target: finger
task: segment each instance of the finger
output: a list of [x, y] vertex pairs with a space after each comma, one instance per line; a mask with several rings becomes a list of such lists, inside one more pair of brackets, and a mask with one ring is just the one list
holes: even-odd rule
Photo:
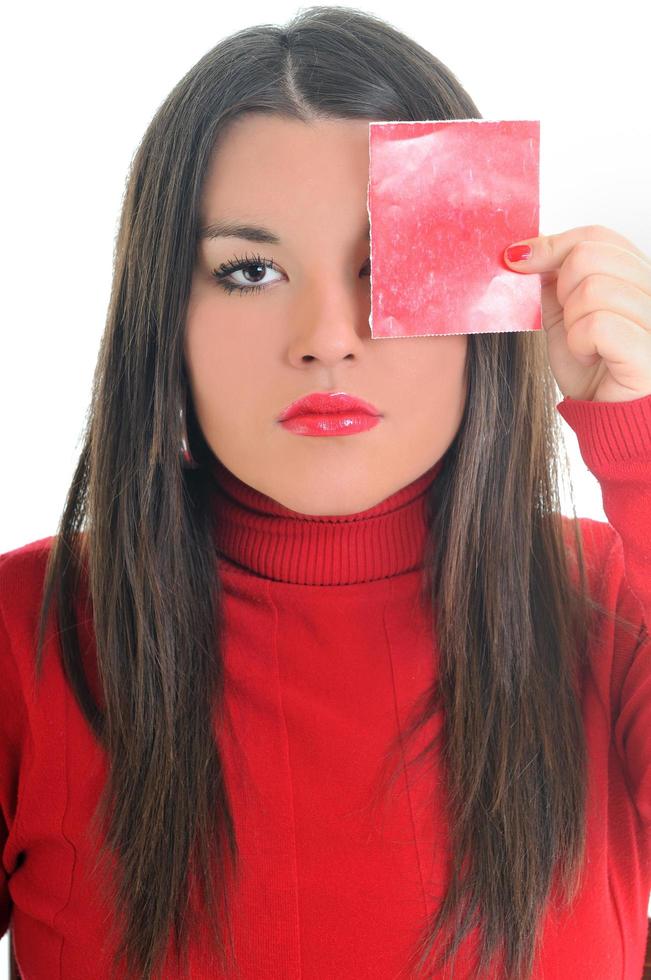
[[512, 262], [508, 257], [508, 248], [504, 254], [504, 260], [508, 267], [516, 271], [541, 274], [557, 271], [573, 247], [583, 241], [610, 242], [637, 255], [646, 262], [651, 262], [651, 258], [635, 246], [632, 242], [613, 230], [601, 225], [590, 225], [577, 227], [556, 235], [543, 236], [527, 239], [509, 246], [509, 248], [525, 245], [531, 246], [531, 253], [528, 258]]
[[604, 359], [611, 368], [617, 370], [617, 379], [622, 383], [628, 380], [632, 383], [639, 382], [640, 377], [651, 375], [651, 345], [648, 333], [636, 324], [610, 311], [597, 310], [575, 321], [567, 333], [567, 346], [571, 353], [584, 363], [592, 363], [596, 354]]
[[635, 286], [616, 278], [598, 273], [592, 273], [587, 275], [569, 295], [563, 307], [563, 316], [566, 328], [570, 328], [576, 320], [596, 311], [620, 315], [633, 322], [640, 328], [651, 334], [651, 295]]
[[[605, 277], [611, 277], [636, 288], [651, 298], [651, 262], [613, 242], [582, 240], [572, 248], [558, 274], [556, 288], [557, 299], [564, 307], [570, 295], [589, 275], [601, 274]], [[626, 313], [625, 309], [618, 312]]]

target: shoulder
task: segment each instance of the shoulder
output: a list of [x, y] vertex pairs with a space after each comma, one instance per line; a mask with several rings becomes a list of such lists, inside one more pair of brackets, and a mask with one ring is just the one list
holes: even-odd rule
[[567, 544], [574, 545], [574, 524], [578, 527], [586, 556], [594, 557], [606, 551], [610, 550], [618, 537], [617, 532], [609, 523], [586, 517], [579, 517], [575, 519], [567, 515], [561, 515], [562, 522]]
[[575, 519], [563, 516], [563, 533], [571, 578], [574, 586], [579, 587], [577, 550], [575, 532], [580, 537], [587, 591], [591, 599], [611, 614], [622, 617], [629, 623], [640, 625], [644, 622], [644, 610], [640, 595], [632, 589], [627, 574], [627, 557], [621, 536], [611, 524], [585, 517]]
[[612, 553], [621, 547], [621, 540], [615, 529], [607, 522], [585, 517], [574, 518], [566, 515], [561, 515], [563, 538], [566, 552], [573, 572], [577, 569], [577, 536], [580, 540], [581, 549], [589, 582], [597, 587], [605, 568], [610, 562]]
[[[592, 660], [594, 670], [598, 661], [602, 670], [608, 664], [609, 682], [613, 691], [620, 690], [644, 639], [648, 640], [648, 619], [645, 615], [648, 594], [632, 587], [626, 564], [631, 562], [621, 536], [609, 523], [585, 518], [576, 518], [583, 549], [587, 591], [590, 597], [599, 606], [599, 617], [594, 641], [599, 647], [599, 655]], [[572, 518], [566, 518], [565, 533], [574, 583], [578, 585], [576, 558]], [[601, 616], [602, 611], [606, 613], [606, 620]]]
[[35, 632], [42, 603], [43, 589], [47, 561], [55, 536], [48, 536], [28, 543], [9, 551], [0, 554], [0, 631], [3, 635], [1, 645], [4, 650], [3, 658], [8, 658], [10, 650], [31, 650], [35, 644]]
[[25, 544], [12, 550], [0, 554], [0, 612], [6, 628], [20, 619], [31, 618], [40, 605], [47, 561], [56, 536], [49, 536]]
[[32, 541], [8, 551], [0, 553], [0, 582], [9, 573], [24, 572], [38, 564], [46, 561], [56, 537], [52, 535]]

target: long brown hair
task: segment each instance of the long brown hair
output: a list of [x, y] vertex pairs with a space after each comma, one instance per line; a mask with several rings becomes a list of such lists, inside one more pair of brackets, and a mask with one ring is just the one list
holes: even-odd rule
[[[395, 120], [482, 118], [474, 103], [448, 68], [418, 44], [370, 13], [342, 7], [302, 8], [288, 24], [252, 26], [220, 41], [179, 81], [155, 114], [132, 160], [115, 248], [112, 290], [82, 449], [48, 561], [39, 628], [36, 672], [41, 673], [46, 618], [55, 604], [63, 666], [75, 696], [109, 762], [108, 778], [93, 821], [99, 845], [97, 866], [112, 851], [118, 861], [104, 882], [120, 943], [112, 963], [148, 980], [161, 968], [171, 934], [185, 972], [191, 927], [190, 886], [198, 884], [221, 968], [234, 969], [227, 885], [239, 858], [235, 830], [213, 726], [220, 714], [224, 690], [222, 591], [216, 566], [207, 466], [211, 456], [194, 414], [182, 352], [185, 317], [198, 239], [202, 187], [211, 155], [231, 120], [253, 111], [306, 121], [324, 118]], [[580, 708], [580, 680], [599, 607], [588, 595], [577, 519], [560, 519], [559, 461], [568, 469], [555, 405], [558, 393], [548, 367], [541, 333], [513, 332], [468, 336], [468, 396], [462, 423], [431, 492], [422, 599], [433, 607], [441, 676], [413, 716], [413, 732], [443, 705], [442, 756], [449, 789], [453, 877], [448, 895], [414, 951], [412, 969], [423, 972], [444, 928], [454, 923], [456, 942], [443, 951], [446, 963], [475, 921], [482, 921], [480, 976], [501, 944], [509, 976], [531, 975], [537, 930], [559, 873], [569, 901], [578, 891], [585, 844], [586, 750]], [[104, 708], [94, 700], [82, 664], [75, 598], [86, 581]], [[181, 468], [179, 405], [186, 408], [190, 446], [199, 469]]]

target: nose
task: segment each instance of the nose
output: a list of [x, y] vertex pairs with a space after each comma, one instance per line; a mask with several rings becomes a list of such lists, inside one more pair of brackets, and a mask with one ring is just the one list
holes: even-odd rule
[[296, 365], [317, 360], [330, 367], [342, 360], [360, 356], [367, 342], [372, 340], [369, 321], [371, 309], [370, 280], [360, 275], [358, 278], [334, 281], [331, 276], [329, 283], [322, 282], [310, 292], [309, 299], [296, 309], [296, 321], [291, 327], [288, 354], [290, 361]]

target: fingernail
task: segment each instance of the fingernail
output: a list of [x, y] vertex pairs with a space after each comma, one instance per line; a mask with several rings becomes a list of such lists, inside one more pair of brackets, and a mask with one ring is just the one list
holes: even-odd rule
[[532, 249], [530, 245], [512, 245], [506, 249], [505, 255], [507, 260], [510, 262], [518, 262], [530, 258], [532, 254]]

